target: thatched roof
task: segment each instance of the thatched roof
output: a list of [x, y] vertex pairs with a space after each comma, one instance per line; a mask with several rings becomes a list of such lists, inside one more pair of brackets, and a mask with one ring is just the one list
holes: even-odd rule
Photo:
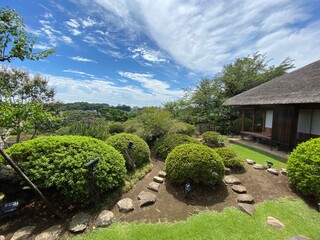
[[287, 73], [268, 82], [262, 84], [258, 86], [233, 97], [227, 100], [224, 105], [234, 106], [257, 105], [291, 104], [314, 103], [320, 103], [320, 60], [312, 63], [290, 73]]

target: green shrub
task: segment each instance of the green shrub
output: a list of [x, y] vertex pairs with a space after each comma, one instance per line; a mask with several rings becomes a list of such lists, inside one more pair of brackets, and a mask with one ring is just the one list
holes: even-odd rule
[[119, 122], [112, 122], [114, 123], [110, 123], [108, 129], [109, 129], [109, 133], [111, 134], [115, 134], [124, 132], [125, 130], [125, 128], [123, 124]]
[[61, 193], [68, 200], [75, 203], [80, 203], [86, 200], [89, 195], [87, 176], [87, 163], [97, 157], [101, 158], [96, 166], [95, 174], [97, 183], [97, 188], [100, 193], [112, 190], [123, 184], [126, 171], [125, 166], [125, 161], [122, 155], [115, 149], [104, 142], [90, 137], [74, 136], [52, 136], [50, 137], [43, 137], [16, 144], [6, 150], [9, 156], [18, 163], [26, 174], [39, 188], [46, 189], [52, 188]]
[[221, 147], [223, 148], [218, 148], [214, 149], [218, 154], [221, 158], [225, 166], [225, 167], [234, 168], [243, 168], [244, 166], [244, 159], [240, 157], [238, 157], [233, 149], [229, 148]]
[[288, 175], [289, 181], [295, 188], [301, 191], [304, 195], [309, 196], [314, 196], [320, 202], [320, 144], [320, 138], [316, 138], [300, 144], [293, 150], [289, 156], [287, 164]]
[[208, 185], [213, 185], [219, 183], [223, 179], [224, 173], [224, 166], [222, 161], [219, 155], [212, 149], [206, 146], [199, 144], [190, 143], [192, 144], [183, 144], [178, 146], [170, 152], [168, 156], [165, 161], [165, 170], [167, 171], [168, 175], [173, 182], [180, 183], [184, 183], [188, 181], [195, 183], [202, 183]]
[[175, 122], [172, 126], [170, 130], [170, 133], [177, 134], [183, 134], [191, 136], [196, 133], [196, 127], [193, 125], [187, 123], [181, 122]]
[[168, 155], [176, 146], [187, 143], [192, 143], [199, 144], [201, 143], [197, 140], [189, 136], [182, 134], [169, 134], [171, 135], [166, 135], [158, 139], [155, 143], [155, 155], [161, 158], [165, 160]]
[[[122, 133], [109, 137], [106, 141], [106, 143], [112, 146], [119, 151], [120, 151], [126, 160], [127, 164], [127, 168], [133, 167], [132, 166], [133, 162], [133, 160], [137, 168], [138, 167], [143, 166], [145, 163], [150, 162], [150, 150], [147, 144], [144, 140], [137, 136], [133, 134], [126, 133]], [[128, 149], [129, 142], [131, 142], [134, 144], [133, 153], [133, 159], [131, 155], [132, 154], [131, 150]]]
[[220, 147], [222, 145], [221, 142], [221, 135], [217, 132], [212, 131], [208, 131], [202, 134], [202, 135], [204, 142], [205, 145], [211, 147]]

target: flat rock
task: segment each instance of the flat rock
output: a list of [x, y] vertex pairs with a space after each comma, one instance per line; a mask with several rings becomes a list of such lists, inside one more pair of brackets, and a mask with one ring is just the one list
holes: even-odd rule
[[248, 194], [239, 194], [237, 197], [237, 202], [242, 203], [248, 203], [250, 204], [254, 202], [254, 197], [253, 199], [252, 195]]
[[241, 184], [241, 181], [239, 179], [232, 175], [229, 175], [224, 177], [224, 181], [228, 184]]
[[254, 164], [253, 167], [254, 169], [261, 170], [266, 170], [267, 168], [268, 167], [262, 164]]
[[277, 175], [279, 175], [279, 171], [277, 169], [273, 168], [268, 168], [267, 171], [272, 174]]
[[15, 232], [11, 239], [12, 240], [25, 240], [31, 235], [33, 231], [36, 227], [37, 226], [28, 226], [24, 227]]
[[117, 202], [117, 206], [118, 206], [120, 212], [126, 213], [133, 210], [134, 208], [133, 204], [133, 200], [129, 198], [125, 198]]
[[63, 229], [61, 225], [55, 225], [47, 229], [40, 234], [35, 237], [35, 240], [53, 240], [57, 239], [60, 234], [61, 233]]
[[281, 168], [280, 173], [283, 175], [287, 176], [287, 169], [283, 168]]
[[5, 237], [2, 235], [0, 235], [0, 240], [5, 240]]
[[238, 203], [238, 208], [242, 211], [250, 215], [251, 217], [254, 213], [255, 209], [254, 205], [246, 203]]
[[138, 198], [140, 201], [140, 207], [152, 204], [156, 202], [156, 195], [150, 192], [147, 192], [143, 191], [139, 193]]
[[231, 187], [234, 192], [242, 194], [242, 193], [246, 193], [247, 190], [245, 189], [247, 188], [241, 185], [234, 185]]
[[164, 179], [162, 177], [156, 176], [153, 178], [153, 182], [154, 181], [158, 183], [163, 183], [164, 181]]
[[255, 161], [250, 159], [246, 159], [246, 162], [250, 165], [252, 165], [256, 163]]
[[153, 191], [158, 192], [160, 187], [160, 184], [155, 182], [151, 182], [151, 184], [150, 182], [147, 188], [148, 189], [152, 190]]
[[158, 176], [164, 178], [168, 175], [167, 174], [165, 171], [159, 171]]
[[89, 214], [84, 212], [81, 212], [73, 216], [69, 227], [69, 231], [70, 231], [74, 233], [80, 232], [84, 231], [87, 227], [90, 219], [90, 215]]
[[308, 240], [308, 238], [304, 236], [300, 235], [299, 236], [295, 236], [287, 240]]
[[225, 175], [230, 175], [231, 173], [231, 169], [226, 167], [225, 168]]
[[107, 210], [103, 210], [98, 216], [95, 222], [95, 226], [98, 227], [106, 227], [110, 226], [113, 222], [114, 220], [114, 216], [113, 212]]
[[282, 222], [275, 218], [270, 216], [268, 216], [267, 220], [267, 224], [273, 227], [278, 228], [283, 228], [284, 226], [284, 224]]

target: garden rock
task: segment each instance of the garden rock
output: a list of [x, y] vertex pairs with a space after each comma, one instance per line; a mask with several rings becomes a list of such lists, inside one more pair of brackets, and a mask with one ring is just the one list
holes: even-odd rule
[[156, 176], [152, 179], [156, 182], [159, 183], [163, 183], [164, 181], [164, 179], [162, 177]]
[[167, 176], [167, 173], [163, 171], [159, 171], [158, 176], [164, 178]]
[[129, 198], [125, 198], [117, 202], [117, 206], [118, 206], [120, 212], [126, 213], [133, 210], [134, 208], [133, 204], [133, 200]]
[[225, 175], [230, 175], [231, 173], [231, 169], [226, 167], [225, 168]]
[[150, 182], [147, 188], [148, 189], [152, 190], [153, 191], [158, 192], [160, 187], [160, 184], [155, 182], [151, 182], [151, 184]]
[[277, 175], [279, 175], [279, 173], [277, 169], [273, 168], [268, 168], [267, 171], [272, 174]]
[[284, 226], [284, 224], [282, 222], [275, 218], [270, 216], [268, 216], [267, 220], [267, 224], [273, 227], [278, 228], [283, 228]]
[[87, 227], [90, 219], [90, 215], [89, 214], [84, 212], [80, 212], [72, 217], [72, 220], [69, 227], [69, 231], [76, 233], [84, 231]]
[[267, 166], [266, 166], [262, 164], [255, 164], [254, 163], [253, 168], [259, 170], [263, 170], [267, 169]]
[[239, 194], [237, 198], [237, 202], [242, 203], [248, 203], [250, 204], [254, 202], [254, 197], [253, 199], [252, 195], [248, 194]]
[[96, 220], [95, 225], [97, 227], [106, 227], [110, 226], [113, 222], [114, 220], [114, 216], [113, 212], [107, 210], [103, 210], [99, 215]]
[[239, 179], [232, 175], [229, 175], [224, 177], [224, 181], [228, 184], [241, 184], [241, 181]]
[[280, 173], [283, 175], [287, 176], [287, 169], [283, 168], [281, 168]]
[[5, 237], [2, 235], [0, 235], [0, 240], [5, 240]]
[[254, 213], [255, 209], [254, 205], [246, 203], [238, 203], [238, 206], [240, 210], [250, 215], [251, 217]]
[[237, 193], [241, 193], [240, 194], [246, 193], [247, 190], [245, 189], [247, 188], [241, 185], [233, 185], [232, 188], [233, 191]]
[[140, 201], [140, 207], [152, 204], [156, 202], [156, 195], [152, 193], [143, 191], [139, 193], [138, 198]]
[[246, 159], [246, 162], [250, 165], [256, 164], [255, 163], [255, 161], [250, 159]]
[[59, 235], [62, 231], [63, 230], [61, 225], [55, 225], [47, 229], [40, 234], [35, 237], [35, 240], [53, 240], [57, 239]]
[[296, 236], [289, 239], [287, 240], [308, 240], [308, 238], [304, 236], [300, 235], [298, 236]]
[[33, 231], [36, 227], [37, 226], [27, 226], [25, 227], [24, 227], [15, 232], [11, 239], [12, 240], [24, 240], [28, 238], [32, 233]]

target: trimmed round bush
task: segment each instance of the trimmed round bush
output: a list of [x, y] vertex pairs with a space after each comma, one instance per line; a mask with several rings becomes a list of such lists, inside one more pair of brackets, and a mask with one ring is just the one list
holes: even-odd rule
[[108, 128], [110, 134], [114, 134], [121, 133], [125, 131], [125, 128], [123, 124], [119, 122], [114, 122], [110, 124]]
[[301, 191], [303, 195], [310, 196], [314, 196], [320, 202], [320, 138], [315, 138], [317, 139], [312, 139], [300, 144], [293, 150], [289, 156], [287, 164], [288, 175], [289, 181], [295, 188]]
[[219, 147], [220, 145], [219, 138], [220, 140], [220, 134], [217, 132], [212, 131], [208, 131], [202, 134], [202, 135], [204, 142], [205, 145], [211, 147]]
[[221, 147], [223, 148], [218, 148], [214, 149], [218, 154], [221, 158], [225, 166], [225, 167], [234, 168], [243, 168], [244, 166], [244, 159], [240, 157], [238, 157], [233, 149], [229, 148]]
[[97, 188], [100, 193], [112, 190], [122, 185], [126, 174], [125, 161], [123, 157], [117, 150], [100, 140], [89, 137], [77, 136], [53, 136], [49, 137], [42, 137], [16, 144], [5, 150], [11, 158], [18, 163], [29, 178], [41, 189], [53, 189], [59, 192], [64, 196], [66, 200], [75, 203], [81, 203], [88, 199], [89, 195], [88, 182], [88, 172], [87, 163], [99, 156], [99, 161], [95, 168], [95, 173]]
[[187, 123], [181, 122], [175, 122], [171, 128], [170, 131], [172, 133], [179, 134], [183, 134], [191, 136], [196, 133], [196, 127], [193, 125]]
[[[133, 134], [127, 133], [121, 133], [112, 136], [107, 139], [106, 143], [112, 146], [120, 152], [121, 152], [125, 159], [127, 164], [127, 168], [132, 168], [132, 162], [133, 160], [136, 166], [137, 167], [143, 166], [146, 163], [150, 162], [150, 155], [151, 157], [149, 146], [144, 140], [137, 136]], [[133, 149], [133, 159], [132, 156], [132, 150], [128, 149], [129, 143], [130, 142], [132, 142], [134, 146]]]
[[172, 182], [179, 183], [184, 183], [188, 182], [197, 183], [202, 183], [208, 185], [214, 185], [218, 183], [223, 179], [224, 173], [224, 166], [222, 161], [219, 155], [212, 149], [206, 146], [199, 144], [189, 143], [191, 144], [183, 144], [178, 146], [171, 151], [165, 161], [165, 169]]
[[158, 139], [155, 143], [155, 155], [163, 159], [167, 159], [166, 158], [171, 151], [176, 147], [182, 144], [191, 143], [199, 144], [201, 143], [197, 140], [189, 136], [182, 134], [169, 134], [171, 135], [166, 135]]

